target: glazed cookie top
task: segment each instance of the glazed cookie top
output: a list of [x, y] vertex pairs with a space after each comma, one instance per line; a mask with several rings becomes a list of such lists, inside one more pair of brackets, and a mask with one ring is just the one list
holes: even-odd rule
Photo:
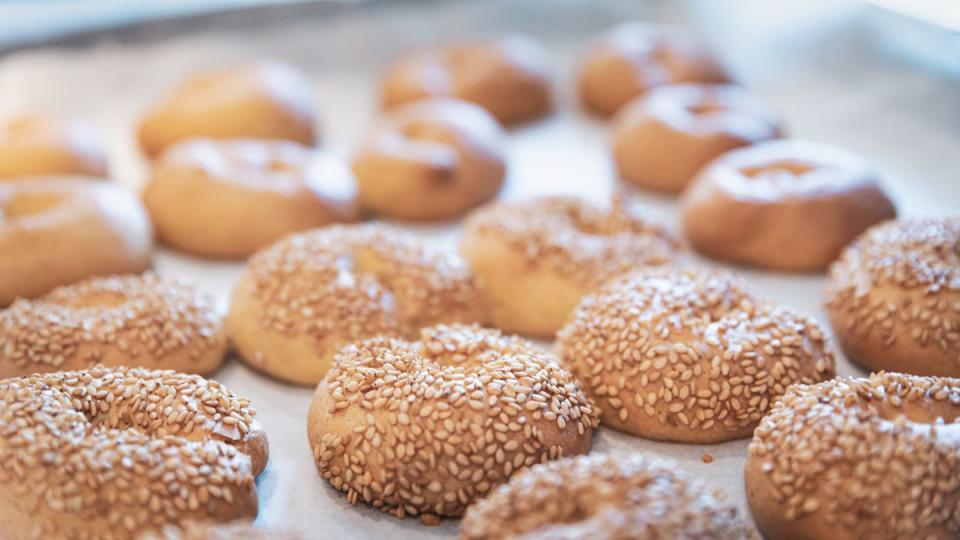
[[253, 485], [256, 466], [242, 450], [251, 439], [262, 435], [249, 402], [213, 381], [172, 371], [97, 367], [82, 371], [50, 373], [0, 381], [0, 469], [0, 482], [29, 508], [44, 508], [35, 519], [42, 530], [41, 515], [104, 516], [107, 521], [131, 532], [144, 527], [158, 526], [174, 517], [218, 501], [229, 504], [234, 499], [234, 489]]
[[634, 538], [660, 538], [693, 539], [703, 538], [739, 540], [757, 538], [756, 533], [735, 507], [717, 491], [712, 491], [683, 473], [678, 464], [638, 454], [619, 455], [595, 454], [543, 464], [522, 472], [469, 509], [462, 525], [461, 534], [463, 539], [521, 539], [592, 538], [612, 540]]
[[[777, 503], [786, 505], [787, 519], [796, 520], [819, 510], [827, 513], [828, 521], [850, 527], [879, 527], [869, 537], [909, 537], [918, 529], [938, 525], [950, 530], [960, 530], [960, 515], [957, 511], [957, 473], [960, 468], [960, 425], [955, 423], [960, 413], [960, 379], [924, 377], [882, 372], [866, 378], [843, 378], [812, 385], [792, 385], [757, 429], [749, 449], [749, 457], [760, 461], [760, 468], [774, 486]], [[944, 503], [943, 498], [953, 497], [954, 504]]]
[[37, 370], [55, 369], [82, 349], [85, 360], [91, 365], [101, 361], [104, 347], [111, 347], [131, 357], [148, 356], [158, 358], [185, 349], [194, 349], [196, 356], [223, 341], [221, 318], [215, 309], [212, 299], [200, 293], [191, 285], [182, 280], [148, 274], [98, 278], [58, 288], [36, 300], [19, 299], [0, 315], [0, 358], [13, 362], [19, 370], [33, 364]]
[[671, 262], [679, 245], [663, 227], [644, 218], [617, 201], [609, 208], [603, 208], [574, 197], [551, 196], [510, 203], [496, 203], [480, 209], [468, 216], [465, 226], [468, 231], [490, 235], [505, 241], [514, 252], [522, 254], [532, 266], [542, 265], [568, 276], [597, 283], [641, 265], [653, 265]]

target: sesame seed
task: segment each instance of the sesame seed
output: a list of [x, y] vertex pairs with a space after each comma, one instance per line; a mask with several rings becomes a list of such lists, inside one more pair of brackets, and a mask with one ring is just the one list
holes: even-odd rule
[[[248, 403], [214, 381], [172, 371], [138, 368], [97, 366], [86, 370], [39, 374], [0, 381], [0, 487], [19, 496], [6, 500], [19, 512], [32, 518], [45, 537], [67, 537], [76, 532], [72, 524], [83, 521], [90, 538], [113, 536], [117, 525], [129, 530], [149, 530], [167, 523], [177, 523], [187, 515], [216, 519], [253, 518], [256, 511], [244, 505], [226, 509], [201, 503], [212, 494], [229, 502], [235, 493], [250, 497], [254, 489], [254, 465], [246, 452], [265, 436], [257, 424], [249, 425], [245, 419], [257, 414]], [[212, 414], [195, 406], [198, 394], [208, 390], [217, 396]], [[246, 436], [217, 424], [218, 418], [244, 428]], [[189, 424], [195, 427], [189, 437], [180, 435]], [[157, 405], [165, 400], [170, 404], [165, 409]], [[0, 523], [0, 537], [7, 532]]]
[[461, 525], [461, 537], [467, 540], [491, 540], [501, 538], [531, 538], [543, 536], [544, 531], [557, 538], [688, 538], [692, 536], [724, 540], [740, 540], [757, 538], [752, 526], [737, 508], [719, 494], [683, 472], [678, 463], [633, 453], [624, 455], [593, 454], [537, 465], [515, 475], [507, 482], [469, 508]]
[[[773, 511], [782, 513], [785, 523], [813, 514], [846, 530], [837, 530], [837, 536], [856, 535], [874, 538], [943, 538], [955, 536], [960, 527], [960, 515], [955, 508], [960, 488], [955, 481], [946, 481], [960, 465], [955, 438], [938, 436], [936, 425], [955, 431], [960, 413], [960, 383], [957, 379], [926, 377], [881, 372], [865, 378], [842, 378], [811, 385], [792, 385], [758, 426], [748, 450], [747, 471], [756, 470], [755, 484], [769, 486], [777, 501]], [[750, 504], [770, 505], [770, 501], [749, 499]], [[950, 396], [946, 402], [935, 398], [940, 393]]]
[[[330, 226], [289, 236], [254, 254], [241, 283], [251, 282], [250, 293], [261, 307], [256, 314], [264, 331], [294, 339], [307, 338], [321, 351], [335, 350], [342, 344], [382, 335], [413, 339], [421, 327], [444, 322], [473, 322], [481, 319], [480, 307], [474, 282], [462, 261], [454, 255], [429, 249], [413, 236], [383, 224], [331, 225]], [[269, 356], [260, 350], [258, 367], [282, 377], [286, 375], [272, 366], [288, 365], [287, 358]], [[245, 346], [245, 336], [233, 336], [243, 358], [257, 358], [257, 352]], [[316, 314], [312, 317], [301, 316], [306, 307]], [[232, 319], [241, 315], [232, 311], [227, 322], [232, 329]], [[329, 363], [329, 352], [319, 364]]]
[[[320, 473], [336, 488], [347, 492], [351, 503], [362, 501], [393, 515], [460, 516], [468, 504], [508, 479], [519, 468], [548, 459], [586, 452], [597, 420], [595, 409], [570, 372], [529, 342], [474, 325], [454, 324], [423, 328], [416, 342], [381, 336], [349, 345], [339, 350], [313, 405], [329, 410], [329, 423], [308, 426], [312, 445], [320, 447], [313, 453]], [[368, 399], [382, 399], [382, 407], [359, 414], [361, 396], [372, 392]], [[381, 446], [366, 444], [376, 437], [386, 442]], [[366, 480], [371, 475], [379, 479], [379, 488]], [[387, 490], [384, 485], [403, 485], [403, 490]], [[331, 444], [331, 436], [343, 437], [339, 444]], [[551, 436], [541, 430], [549, 425]], [[369, 388], [370, 381], [383, 383]]]
[[95, 365], [164, 366], [182, 371], [206, 373], [215, 369], [222, 360], [226, 347], [221, 318], [215, 308], [212, 298], [201, 294], [185, 281], [148, 272], [142, 275], [117, 276], [93, 279], [58, 288], [38, 299], [19, 299], [0, 315], [0, 376], [12, 377], [35, 373], [87, 368]]
[[604, 281], [640, 266], [664, 264], [672, 260], [679, 245], [665, 228], [642, 217], [618, 199], [611, 208], [601, 208], [578, 198], [551, 196], [516, 202], [499, 202], [482, 207], [468, 216], [464, 224], [464, 236], [482, 239], [490, 238], [523, 257], [527, 264], [535, 268], [544, 267], [582, 284], [585, 292], [594, 288]]
[[644, 437], [689, 442], [717, 442], [749, 436], [772, 402], [791, 383], [815, 383], [834, 376], [835, 355], [814, 319], [774, 304], [757, 296], [739, 279], [726, 272], [659, 267], [645, 269], [616, 278], [585, 297], [557, 335], [557, 350], [567, 365], [587, 384], [586, 391], [603, 405], [600, 419], [613, 427]]
[[946, 218], [920, 218], [889, 221], [870, 228], [846, 248], [830, 268], [825, 303], [833, 327], [843, 348], [853, 360], [871, 369], [893, 369], [906, 372], [917, 370], [949, 376], [960, 376], [960, 332], [954, 331], [960, 324], [960, 217]]

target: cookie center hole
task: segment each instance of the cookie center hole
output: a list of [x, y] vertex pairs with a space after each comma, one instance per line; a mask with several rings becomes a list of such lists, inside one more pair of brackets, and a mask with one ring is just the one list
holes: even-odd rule
[[693, 103], [686, 106], [686, 110], [691, 114], [697, 116], [702, 116], [724, 111], [727, 109], [717, 101], [709, 100], [704, 102]]
[[669, 45], [665, 43], [656, 43], [650, 51], [650, 57], [654, 63], [666, 66], [673, 67], [676, 59], [674, 54]]
[[432, 122], [412, 122], [406, 125], [401, 128], [401, 133], [410, 139], [442, 143], [451, 143], [453, 139], [448, 129]]
[[61, 202], [63, 196], [47, 193], [22, 193], [16, 195], [0, 207], [0, 215], [10, 219], [38, 214], [43, 212], [55, 206]]
[[785, 160], [759, 166], [747, 167], [741, 169], [742, 174], [749, 178], [762, 178], [771, 179], [792, 178], [796, 179], [805, 175], [814, 170], [814, 167], [801, 162]]
[[267, 164], [267, 169], [272, 172], [277, 173], [292, 173], [296, 172], [297, 168], [294, 164], [284, 160], [274, 158], [270, 160]]

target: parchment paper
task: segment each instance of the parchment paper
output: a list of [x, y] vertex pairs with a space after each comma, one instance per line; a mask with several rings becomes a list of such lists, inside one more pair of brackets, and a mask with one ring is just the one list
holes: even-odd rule
[[[410, 46], [456, 37], [522, 30], [540, 39], [553, 51], [559, 112], [550, 118], [510, 132], [510, 179], [501, 197], [515, 199], [546, 193], [574, 193], [602, 201], [610, 195], [615, 179], [608, 157], [607, 126], [580, 113], [572, 96], [573, 66], [587, 38], [617, 20], [647, 18], [690, 24], [702, 32], [741, 81], [782, 115], [789, 134], [843, 145], [869, 157], [883, 173], [884, 182], [904, 215], [940, 215], [960, 212], [960, 98], [955, 80], [898, 62], [871, 33], [869, 17], [857, 5], [845, 2], [792, 4], [748, 1], [674, 3], [541, 1], [381, 3], [299, 15], [292, 21], [262, 25], [251, 19], [228, 30], [211, 29], [157, 41], [126, 34], [122, 42], [108, 34], [90, 47], [23, 51], [0, 60], [0, 114], [36, 109], [89, 118], [108, 136], [113, 178], [135, 190], [142, 184], [145, 169], [131, 136], [138, 112], [173, 82], [197, 69], [266, 55], [287, 61], [304, 70], [314, 80], [326, 146], [346, 156], [376, 115], [375, 84], [378, 71], [394, 53]], [[400, 520], [362, 505], [352, 507], [316, 473], [306, 440], [305, 417], [312, 390], [283, 384], [257, 374], [233, 358], [214, 377], [253, 400], [270, 439], [270, 463], [259, 479], [260, 525], [298, 530], [308, 538], [444, 538], [456, 535], [457, 520], [428, 528], [415, 519]], [[642, 452], [669, 457], [709, 484], [719, 486], [746, 511], [741, 474], [747, 441], [708, 446], [656, 443], [600, 428], [592, 452]], [[826, 320], [820, 305], [823, 276], [779, 274], [739, 269], [760, 293]], [[188, 276], [218, 298], [223, 309], [243, 264], [198, 260], [162, 249], [156, 260], [159, 271]], [[634, 191], [636, 202], [673, 227], [677, 224], [676, 201]], [[457, 224], [407, 227], [431, 241], [456, 246]], [[841, 359], [840, 374], [863, 373]], [[707, 452], [714, 458], [708, 465], [700, 459]]]

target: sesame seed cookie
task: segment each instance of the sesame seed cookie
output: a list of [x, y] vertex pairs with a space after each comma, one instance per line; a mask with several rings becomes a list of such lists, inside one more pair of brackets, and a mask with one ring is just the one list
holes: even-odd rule
[[960, 376], [960, 217], [911, 219], [887, 222], [869, 229], [847, 248], [830, 269], [826, 295], [826, 307], [835, 334], [843, 350], [851, 360], [871, 370], [885, 370], [924, 375]]
[[504, 331], [548, 339], [565, 321], [582, 296], [613, 277], [646, 265], [664, 264], [673, 260], [677, 253], [678, 244], [665, 229], [628, 208], [618, 198], [608, 209], [574, 197], [542, 197], [523, 201], [496, 203], [477, 209], [466, 218], [460, 249], [475, 275], [485, 302], [489, 307], [492, 324]]
[[557, 347], [564, 364], [572, 368], [602, 411], [601, 422], [613, 428], [646, 438], [680, 442], [713, 443], [750, 436], [773, 402], [793, 383], [815, 383], [835, 376], [835, 356], [820, 325], [810, 317], [776, 305], [753, 294], [743, 281], [726, 272], [661, 267], [626, 275], [604, 285], [599, 291], [585, 297], [558, 335]]
[[255, 254], [235, 289], [227, 324], [228, 334], [238, 353], [252, 366], [275, 377], [298, 384], [315, 385], [330, 367], [332, 355], [343, 345], [374, 336], [415, 337], [421, 327], [444, 322], [472, 322], [484, 320], [485, 312], [468, 269], [456, 256], [428, 249], [414, 237], [382, 224], [336, 225], [289, 236]]
[[760, 540], [754, 528], [735, 506], [726, 500], [719, 490], [712, 490], [683, 472], [679, 463], [634, 453], [625, 455], [597, 454], [564, 459], [536, 466], [517, 474], [509, 481], [469, 508], [461, 525], [461, 540], [552, 540], [557, 539], [630, 540], [653, 539], [698, 540]]
[[217, 312], [212, 298], [200, 293], [190, 284], [183, 280], [148, 274], [97, 278], [59, 288], [36, 300], [17, 300], [8, 310], [0, 311], [0, 378], [28, 375], [33, 373], [82, 369], [98, 364], [109, 366], [123, 365], [165, 369], [204, 374], [214, 371], [222, 362], [227, 346], [221, 315]]
[[471, 503], [524, 467], [569, 455], [587, 453], [597, 421], [594, 406], [580, 388], [572, 373], [527, 341], [476, 326], [457, 324], [425, 328], [417, 342], [378, 337], [342, 348], [336, 357], [332, 368], [316, 390], [308, 419], [308, 437], [319, 472], [336, 488], [345, 492], [351, 504], [363, 501], [395, 516], [418, 515], [427, 523], [435, 523], [440, 516], [460, 516]]
[[266, 466], [268, 450], [266, 437], [249, 402], [213, 381], [172, 371], [121, 367], [96, 367], [88, 370], [42, 374], [0, 381], [0, 536], [6, 540], [47, 539], [131, 539], [143, 532], [191, 520], [228, 521], [256, 516], [258, 503], [254, 478]]
[[756, 429], [745, 467], [746, 496], [759, 529], [771, 540], [831, 538], [837, 540], [874, 539], [878, 540], [960, 538], [960, 423], [960, 379], [923, 377], [883, 372], [864, 378], [843, 378], [812, 385], [792, 385]]

